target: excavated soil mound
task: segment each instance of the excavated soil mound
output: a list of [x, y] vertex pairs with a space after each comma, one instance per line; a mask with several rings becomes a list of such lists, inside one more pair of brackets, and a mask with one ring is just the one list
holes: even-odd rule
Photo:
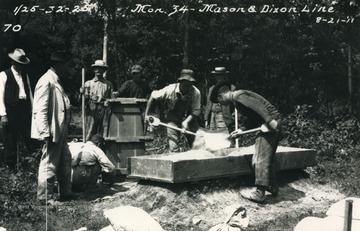
[[327, 210], [331, 204], [346, 197], [329, 185], [321, 185], [313, 183], [306, 173], [301, 170], [293, 170], [281, 172], [279, 177], [280, 187], [280, 192], [278, 196], [274, 197], [267, 195], [267, 204], [257, 204], [246, 200], [241, 197], [239, 191], [245, 189], [250, 189], [253, 184], [253, 176], [243, 176], [235, 178], [226, 178], [203, 181], [195, 183], [170, 184], [164, 183], [145, 181], [118, 183], [127, 189], [127, 190], [99, 200], [94, 205], [96, 211], [122, 206], [128, 205], [140, 208], [149, 213], [153, 218], [159, 222], [164, 229], [168, 231], [199, 230], [209, 230], [211, 227], [223, 222], [226, 217], [225, 208], [236, 205], [245, 207], [250, 220], [250, 226], [245, 230], [255, 230], [280, 231], [293, 230], [298, 221], [307, 216], [313, 216], [324, 217]]

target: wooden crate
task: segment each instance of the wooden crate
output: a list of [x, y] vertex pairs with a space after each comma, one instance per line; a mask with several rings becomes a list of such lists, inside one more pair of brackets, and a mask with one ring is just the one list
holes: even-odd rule
[[[249, 174], [253, 173], [251, 166], [251, 161], [254, 151], [254, 146], [235, 149], [225, 149], [212, 153], [205, 150], [192, 150], [187, 152], [181, 153], [166, 154], [146, 156], [132, 157], [128, 159], [129, 174], [128, 177], [133, 177], [151, 180], [173, 183], [196, 181], [200, 180]], [[293, 169], [300, 169], [316, 165], [316, 151], [312, 149], [306, 149], [286, 147], [279, 146], [276, 154], [277, 162], [280, 170]]]
[[118, 174], [128, 174], [127, 160], [129, 157], [145, 155], [145, 142], [153, 140], [151, 136], [145, 136], [144, 131], [143, 118], [142, 114], [143, 112], [142, 107], [147, 101], [146, 99], [126, 98], [107, 99], [107, 101], [111, 108], [111, 112], [108, 123], [104, 127], [105, 133], [106, 149], [105, 153], [115, 166]]

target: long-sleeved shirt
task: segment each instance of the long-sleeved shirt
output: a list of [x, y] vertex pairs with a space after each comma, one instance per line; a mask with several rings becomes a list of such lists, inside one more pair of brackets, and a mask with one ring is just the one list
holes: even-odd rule
[[[97, 163], [99, 163], [103, 172], [107, 172], [109, 173], [114, 171], [115, 170], [115, 166], [114, 165], [109, 159], [103, 151], [92, 142], [91, 141], [87, 141], [82, 148], [80, 152], [72, 153], [72, 166], [79, 165], [94, 165]], [[80, 153], [81, 151], [81, 156], [80, 160], [78, 160]]]
[[263, 123], [267, 123], [274, 119], [280, 119], [280, 114], [276, 108], [272, 104], [259, 94], [250, 91], [244, 90], [239, 90], [232, 93], [232, 98], [238, 111], [240, 118], [239, 125], [241, 130], [245, 130], [260, 127]]
[[[185, 113], [197, 116], [200, 114], [201, 98], [200, 91], [194, 86], [192, 86], [192, 90], [188, 94], [184, 95], [180, 92], [179, 83], [175, 83], [167, 86], [162, 89], [153, 91], [151, 97], [156, 100], [161, 100], [168, 108], [173, 116], [178, 118], [171, 118], [170, 120], [176, 119], [177, 120], [182, 119]], [[169, 114], [167, 118], [169, 119]]]
[[[0, 74], [0, 116], [2, 116], [7, 115], [5, 105], [5, 85], [7, 80], [7, 76], [5, 72], [3, 70]], [[19, 87], [19, 99], [27, 99], [27, 97], [31, 97], [30, 98], [31, 103], [33, 100], [32, 92], [30, 86], [29, 88], [30, 96], [28, 96], [26, 95], [23, 81], [21, 74], [15, 70], [13, 66], [12, 65], [11, 70]], [[28, 75], [26, 75], [26, 79], [28, 84], [29, 87], [30, 85], [30, 83]]]
[[128, 80], [123, 83], [119, 91], [119, 97], [132, 98], [146, 98], [145, 90], [137, 83], [133, 80]]

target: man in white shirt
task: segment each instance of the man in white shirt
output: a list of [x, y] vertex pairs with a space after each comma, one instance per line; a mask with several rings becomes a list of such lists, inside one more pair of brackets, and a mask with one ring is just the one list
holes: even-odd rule
[[91, 186], [95, 186], [99, 175], [102, 173], [108, 174], [114, 177], [115, 171], [115, 165], [111, 162], [102, 149], [104, 149], [104, 139], [101, 135], [95, 134], [81, 148], [80, 152], [72, 152], [72, 190], [75, 192], [80, 192], [84, 191], [87, 187]]
[[10, 69], [0, 72], [0, 108], [1, 124], [3, 129], [4, 143], [5, 148], [4, 163], [11, 169], [15, 170], [16, 168], [18, 138], [20, 134], [29, 152], [33, 151], [30, 135], [31, 115], [33, 96], [30, 84], [29, 78], [26, 72], [26, 67], [30, 62], [24, 51], [17, 47], [13, 52], [8, 54], [11, 60], [12, 65]]
[[[178, 127], [195, 133], [198, 129], [198, 117], [200, 113], [200, 100], [201, 98], [200, 91], [192, 84], [196, 81], [193, 77], [193, 71], [189, 69], [183, 69], [178, 79], [178, 83], [174, 83], [167, 86], [162, 89], [153, 91], [148, 101], [145, 113], [146, 122], [149, 118], [148, 114], [153, 106], [154, 101], [158, 101], [167, 107], [168, 111], [166, 117], [167, 123], [172, 126]], [[169, 152], [177, 152], [181, 151], [179, 145], [178, 146], [180, 133], [172, 128], [167, 128], [167, 134], [169, 141]], [[185, 134], [187, 141], [191, 149], [196, 136]]]

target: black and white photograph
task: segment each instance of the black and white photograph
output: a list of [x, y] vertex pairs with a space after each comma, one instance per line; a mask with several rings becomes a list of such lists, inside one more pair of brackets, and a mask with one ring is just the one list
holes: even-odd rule
[[360, 0], [42, 0], [0, 0], [0, 231], [262, 231], [360, 231]]

